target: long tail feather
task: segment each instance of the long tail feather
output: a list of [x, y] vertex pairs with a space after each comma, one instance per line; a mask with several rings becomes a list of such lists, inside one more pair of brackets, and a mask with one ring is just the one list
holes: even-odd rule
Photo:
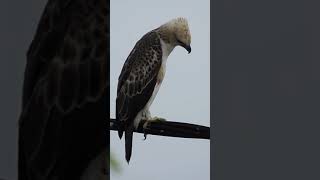
[[132, 150], [132, 146], [133, 132], [133, 128], [130, 128], [126, 130], [125, 133], [125, 151], [126, 159], [129, 165], [130, 157], [131, 159]]

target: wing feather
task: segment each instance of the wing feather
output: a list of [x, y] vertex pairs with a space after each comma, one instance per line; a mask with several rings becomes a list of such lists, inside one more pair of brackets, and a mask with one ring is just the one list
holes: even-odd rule
[[[19, 180], [62, 179], [79, 179], [88, 162], [106, 146], [107, 140], [105, 116], [108, 114], [105, 108], [107, 103], [107, 70], [108, 52], [108, 17], [107, 2], [103, 0], [93, 1], [79, 0], [75, 1], [69, 0], [49, 0], [39, 23], [38, 28], [27, 54], [27, 62], [24, 79], [22, 111], [20, 118], [19, 131]], [[96, 16], [103, 14], [102, 21]], [[96, 121], [91, 121], [93, 114]], [[96, 52], [104, 47], [104, 51]]]
[[142, 37], [137, 43], [134, 48], [129, 55], [124, 65], [119, 78], [117, 93], [116, 108], [116, 117], [120, 122], [121, 131], [123, 131], [123, 128], [133, 123], [133, 121], [138, 112], [144, 107], [152, 95], [155, 86], [157, 81], [157, 75], [161, 66], [162, 60], [162, 52], [161, 45], [159, 37], [157, 33], [152, 31]]

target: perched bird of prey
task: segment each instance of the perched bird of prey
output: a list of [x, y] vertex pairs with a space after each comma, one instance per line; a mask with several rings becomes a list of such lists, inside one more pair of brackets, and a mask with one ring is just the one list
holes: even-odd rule
[[18, 180], [92, 180], [106, 179], [108, 167], [107, 152], [109, 138], [107, 118], [109, 112], [107, 108], [109, 103], [108, 73], [109, 67], [109, 7], [106, 0], [48, 0], [38, 26], [37, 31], [27, 53], [27, 62], [24, 77], [22, 111], [19, 122]]
[[176, 18], [147, 33], [138, 41], [126, 60], [123, 67], [120, 75], [118, 81], [116, 104], [116, 118], [119, 122], [119, 128], [118, 133], [121, 140], [124, 131], [125, 133], [125, 156], [128, 163], [129, 163], [131, 157], [133, 132], [138, 126], [141, 119], [150, 120], [160, 120], [157, 118], [152, 118], [149, 109], [160, 87], [164, 77], [166, 68], [166, 62], [169, 55], [176, 46], [183, 46], [190, 54], [191, 50], [191, 37], [187, 20], [184, 18]]

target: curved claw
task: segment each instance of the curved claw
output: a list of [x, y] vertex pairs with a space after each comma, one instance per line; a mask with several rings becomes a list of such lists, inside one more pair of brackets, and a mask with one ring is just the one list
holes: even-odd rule
[[143, 125], [144, 135], [144, 139], [142, 140], [146, 140], [147, 136], [147, 132], [146, 134], [145, 129], [147, 127], [148, 121], [146, 121]]
[[[146, 120], [146, 121], [143, 125], [144, 130], [146, 128], [147, 128], [148, 123], [154, 121], [162, 122], [167, 120], [165, 118], [157, 117], [158, 116], [154, 117], [153, 118], [149, 120]], [[147, 136], [147, 135], [144, 131], [144, 139], [142, 140], [146, 140]]]

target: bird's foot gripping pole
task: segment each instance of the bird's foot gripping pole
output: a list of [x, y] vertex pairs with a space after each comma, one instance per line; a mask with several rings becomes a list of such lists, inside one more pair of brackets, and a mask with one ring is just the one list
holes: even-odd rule
[[149, 123], [161, 122], [165, 122], [166, 120], [167, 119], [163, 118], [155, 116], [155, 117], [152, 118], [144, 121], [143, 125], [144, 135], [144, 140], [146, 140], [147, 136], [147, 134], [145, 130], [150, 126], [147, 126], [151, 124]]
[[[170, 120], [164, 121], [149, 121], [147, 124], [146, 121], [148, 120], [142, 119], [139, 124], [137, 128], [135, 130], [136, 133], [149, 134], [160, 136], [174, 137], [185, 138], [206, 139], [210, 140], [210, 127], [208, 127], [200, 125], [181, 122], [169, 121]], [[110, 130], [118, 131], [119, 129], [119, 121], [113, 118], [110, 118]]]

